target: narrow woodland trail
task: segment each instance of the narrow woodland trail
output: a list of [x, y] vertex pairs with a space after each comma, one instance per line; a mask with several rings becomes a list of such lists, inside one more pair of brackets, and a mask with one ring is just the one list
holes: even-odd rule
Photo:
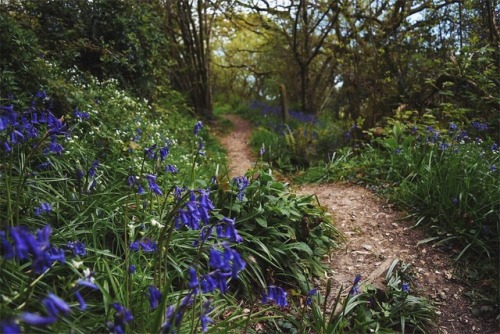
[[[401, 259], [413, 266], [415, 276], [410, 285], [413, 292], [434, 302], [438, 310], [438, 321], [436, 333], [450, 334], [475, 333], [500, 333], [494, 321], [486, 321], [476, 318], [472, 314], [471, 302], [466, 295], [468, 289], [455, 278], [453, 271], [452, 262], [446, 253], [427, 244], [417, 245], [419, 240], [425, 239], [425, 235], [421, 232], [410, 228], [412, 223], [402, 220], [403, 213], [399, 212], [390, 204], [363, 187], [351, 184], [327, 184], [323, 185], [305, 185], [292, 188], [299, 194], [306, 195], [315, 194], [321, 205], [327, 208], [333, 217], [334, 225], [346, 236], [346, 241], [342, 248], [333, 252], [329, 258], [325, 259], [331, 269], [326, 273], [335, 283], [334, 290], [338, 291], [340, 286], [350, 286], [357, 273], [362, 274], [362, 281], [369, 281], [380, 286], [385, 275], [385, 271], [394, 259]], [[235, 129], [228, 135], [220, 139], [228, 154], [230, 175], [235, 176], [244, 175], [256, 160], [247, 145], [251, 134], [251, 124], [235, 115], [224, 116], [233, 123]], [[325, 290], [320, 287], [326, 280], [322, 279], [317, 282], [320, 292]]]

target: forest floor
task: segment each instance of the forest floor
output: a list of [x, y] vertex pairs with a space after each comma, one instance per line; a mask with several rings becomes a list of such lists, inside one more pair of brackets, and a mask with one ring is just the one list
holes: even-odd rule
[[[329, 258], [325, 259], [330, 269], [326, 276], [334, 281], [333, 292], [343, 286], [350, 286], [357, 273], [361, 274], [362, 280], [372, 276], [378, 276], [373, 284], [381, 283], [382, 272], [395, 258], [411, 264], [415, 275], [411, 285], [412, 292], [433, 302], [437, 309], [438, 320], [435, 332], [444, 334], [467, 333], [500, 333], [495, 320], [486, 320], [474, 317], [472, 303], [467, 294], [470, 289], [455, 276], [453, 261], [448, 253], [429, 244], [417, 244], [427, 236], [421, 231], [411, 228], [411, 222], [404, 220], [404, 213], [397, 210], [389, 203], [369, 190], [357, 185], [346, 183], [331, 183], [333, 184], [291, 186], [297, 194], [308, 195], [315, 194], [321, 205], [329, 210], [336, 228], [342, 232], [346, 238], [341, 248], [333, 252]], [[233, 124], [232, 131], [219, 139], [228, 153], [230, 176], [244, 175], [247, 170], [252, 167], [257, 158], [250, 149], [248, 144], [252, 130], [251, 123], [235, 115], [225, 115]], [[327, 281], [323, 278], [316, 282], [321, 293], [321, 284]]]

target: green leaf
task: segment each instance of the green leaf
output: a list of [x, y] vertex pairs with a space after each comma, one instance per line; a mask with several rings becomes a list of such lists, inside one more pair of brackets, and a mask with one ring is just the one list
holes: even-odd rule
[[254, 219], [256, 220], [256, 222], [261, 226], [263, 227], [267, 227], [268, 226], [267, 221], [267, 220], [263, 218], [258, 217]]

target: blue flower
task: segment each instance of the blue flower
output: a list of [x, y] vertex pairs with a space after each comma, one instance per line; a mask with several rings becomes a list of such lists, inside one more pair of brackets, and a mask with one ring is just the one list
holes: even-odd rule
[[238, 201], [242, 201], [245, 193], [245, 189], [247, 188], [249, 184], [249, 180], [244, 176], [239, 176], [241, 177], [237, 177], [233, 178], [233, 182], [237, 187], [238, 190], [237, 197], [240, 200]]
[[42, 214], [43, 213], [48, 213], [53, 210], [52, 209], [52, 208], [50, 204], [51, 203], [43, 202], [41, 204], [35, 208], [35, 214], [38, 216]]
[[139, 242], [135, 241], [131, 243], [129, 247], [129, 249], [136, 252], [139, 251]]
[[402, 291], [406, 293], [409, 293], [410, 291], [410, 287], [408, 283], [404, 282], [402, 285]]
[[92, 164], [88, 171], [88, 175], [91, 177], [94, 177], [96, 173], [97, 169], [99, 166], [99, 161], [97, 160], [95, 160]]
[[497, 169], [496, 165], [491, 165], [490, 167], [490, 171], [495, 172]]
[[266, 151], [265, 149], [265, 145], [263, 143], [259, 152], [260, 156], [263, 156], [264, 155]]
[[124, 329], [127, 324], [133, 320], [133, 316], [131, 312], [123, 306], [117, 303], [113, 303], [111, 306], [115, 309], [114, 319], [114, 323], [110, 324], [109, 325], [109, 329], [114, 333], [124, 333]]
[[280, 287], [272, 285], [270, 285], [267, 290], [267, 294], [263, 294], [262, 304], [266, 304], [271, 301], [275, 302], [279, 307], [284, 307], [288, 306], [287, 299], [287, 295], [285, 291]]
[[491, 151], [494, 152], [498, 151], [498, 145], [499, 144], [495, 143], [491, 146]]
[[136, 266], [134, 265], [130, 265], [128, 270], [129, 274], [134, 274], [136, 271]]
[[139, 242], [144, 253], [145, 252], [156, 252], [157, 250], [157, 243], [147, 238], [146, 238]]
[[0, 231], [0, 252], [5, 260], [9, 260], [13, 258], [14, 258], [15, 255], [13, 246], [11, 244], [7, 239], [5, 231]]
[[165, 170], [167, 173], [170, 172], [176, 174], [174, 173], [178, 173], [178, 169], [173, 165], [172, 164], [168, 164], [165, 169]]
[[399, 147], [395, 149], [395, 154], [400, 155], [402, 153], [402, 149], [403, 148]]
[[12, 320], [2, 320], [0, 323], [0, 325], [1, 333], [8, 334], [21, 334], [21, 330], [18, 324], [11, 319]]
[[157, 148], [157, 145], [155, 144], [150, 147], [145, 149], [144, 152], [145, 156], [150, 159], [155, 159], [156, 157], [155, 149]]
[[230, 269], [229, 263], [225, 260], [220, 251], [219, 252], [216, 248], [212, 247], [210, 251], [209, 260], [209, 264], [211, 268], [216, 269]]
[[193, 135], [198, 135], [199, 132], [203, 126], [203, 123], [200, 121], [199, 121], [195, 124], [193, 132], [195, 134]]
[[20, 320], [29, 325], [38, 327], [42, 327], [47, 326], [56, 322], [57, 318], [56, 316], [43, 316], [33, 313], [24, 312], [19, 315]]
[[198, 279], [196, 271], [194, 268], [190, 267], [188, 270], [189, 276], [190, 277], [189, 282], [189, 288], [193, 290], [195, 294], [196, 293], [200, 284]]
[[312, 303], [312, 297], [317, 295], [317, 288], [314, 288], [307, 293], [306, 303], [307, 305], [311, 305]]
[[358, 284], [361, 280], [361, 275], [359, 274], [357, 274], [354, 280], [353, 285], [349, 293], [349, 295], [355, 295], [359, 294], [359, 289]]
[[79, 291], [75, 291], [75, 297], [76, 297], [79, 304], [79, 308], [82, 312], [83, 311], [87, 309], [87, 305], [84, 300], [80, 292]]
[[206, 332], [208, 328], [207, 327], [209, 323], [213, 323], [214, 322], [208, 315], [209, 312], [211, 311], [210, 302], [208, 299], [207, 301], [203, 303], [202, 307], [202, 311], [200, 317], [201, 324], [202, 328], [202, 332]]
[[76, 256], [85, 256], [86, 254], [85, 244], [84, 243], [79, 241], [73, 242], [71, 242], [71, 241], [67, 243], [67, 247], [73, 250], [73, 254]]
[[48, 314], [52, 316], [57, 316], [62, 313], [62, 314], [66, 314], [71, 312], [71, 308], [70, 307], [64, 300], [52, 293], [49, 293], [48, 295], [42, 302], [46, 309]]
[[148, 296], [151, 309], [155, 309], [157, 308], [162, 297], [162, 292], [161, 294], [160, 290], [153, 286], [149, 286], [148, 288], [149, 294]]
[[76, 108], [75, 107], [73, 114], [76, 118], [81, 119], [88, 119], [89, 117], [89, 113], [87, 112], [80, 111]]
[[160, 155], [160, 160], [163, 161], [166, 159], [169, 153], [169, 148], [171, 144], [171, 142], [168, 142], [168, 144], [160, 149], [159, 151]]
[[458, 126], [454, 123], [450, 123], [449, 128], [450, 132], [454, 131], [458, 129]]
[[146, 177], [148, 181], [149, 187], [152, 192], [157, 195], [163, 195], [163, 193], [161, 189], [159, 187], [156, 182], [156, 177], [155, 175], [147, 174]]

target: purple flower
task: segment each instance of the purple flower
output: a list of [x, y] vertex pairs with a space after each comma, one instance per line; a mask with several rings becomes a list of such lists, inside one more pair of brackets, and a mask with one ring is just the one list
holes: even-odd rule
[[262, 304], [266, 304], [270, 301], [272, 301], [276, 303], [279, 307], [284, 307], [288, 306], [287, 299], [287, 295], [285, 291], [280, 287], [272, 285], [268, 286], [268, 293], [263, 295]]
[[498, 145], [499, 144], [495, 143], [491, 146], [491, 151], [494, 152], [498, 151]]
[[197, 290], [200, 284], [198, 279], [196, 271], [194, 268], [190, 267], [188, 270], [189, 276], [190, 277], [189, 282], [189, 288], [195, 291], [193, 292], [197, 294]]
[[145, 252], [156, 252], [157, 250], [157, 243], [147, 238], [146, 238], [139, 242], [144, 253]]
[[490, 167], [490, 171], [495, 172], [497, 169], [496, 165], [491, 165]]
[[24, 312], [19, 315], [20, 320], [29, 325], [39, 327], [47, 326], [54, 323], [57, 319], [57, 317], [55, 316], [43, 316], [33, 313]]
[[154, 150], [157, 148], [157, 145], [155, 144], [150, 147], [145, 149], [144, 152], [145, 156], [149, 158], [149, 159], [153, 159], [156, 158], [156, 154]]
[[52, 316], [57, 316], [61, 313], [66, 314], [71, 312], [71, 308], [70, 307], [64, 300], [52, 293], [49, 293], [48, 295], [42, 302], [46, 309], [48, 314]]
[[0, 329], [1, 333], [10, 334], [21, 334], [21, 330], [18, 324], [11, 319], [9, 320], [5, 320], [1, 321], [0, 325]]
[[361, 280], [361, 275], [359, 274], [357, 274], [354, 280], [353, 285], [349, 293], [349, 295], [355, 295], [359, 294], [359, 291], [358, 284]]
[[135, 241], [131, 243], [129, 247], [130, 250], [135, 252], [139, 251], [139, 242]]
[[97, 169], [99, 166], [99, 161], [97, 160], [95, 160], [92, 164], [88, 171], [88, 175], [91, 177], [94, 177], [96, 173]]
[[213, 323], [214, 322], [208, 315], [209, 312], [211, 311], [210, 302], [208, 299], [207, 301], [203, 303], [202, 307], [202, 311], [200, 317], [201, 324], [202, 328], [202, 332], [206, 332], [208, 328], [207, 327], [209, 323]]
[[136, 271], [136, 266], [134, 265], [130, 265], [128, 270], [129, 274], [134, 274]]
[[109, 324], [109, 329], [114, 333], [124, 333], [124, 328], [127, 324], [133, 320], [133, 316], [131, 312], [127, 309], [121, 305], [117, 303], [113, 303], [111, 306], [115, 309], [114, 320], [113, 324]]
[[403, 148], [399, 147], [395, 149], [395, 154], [400, 155], [402, 153], [402, 149]]
[[53, 210], [50, 204], [46, 202], [41, 202], [40, 205], [35, 208], [35, 214], [38, 216], [42, 214], [43, 213], [48, 213]]
[[148, 288], [149, 294], [148, 296], [150, 304], [151, 309], [155, 309], [157, 308], [162, 297], [162, 292], [161, 294], [160, 290], [153, 286], [149, 286]]
[[160, 148], [159, 152], [160, 156], [160, 160], [163, 161], [166, 159], [169, 153], [169, 148], [171, 143], [169, 142], [167, 145], [161, 148]]
[[452, 202], [454, 206], [457, 206], [459, 203], [458, 197], [457, 199], [456, 197], [452, 199]]
[[163, 195], [163, 193], [156, 182], [156, 177], [155, 175], [147, 174], [146, 177], [148, 181], [149, 187], [152, 192], [157, 195]]
[[165, 169], [165, 170], [167, 173], [170, 172], [176, 174], [174, 173], [178, 173], [178, 169], [173, 165], [172, 164], [168, 164]]
[[199, 121], [195, 124], [193, 132], [195, 134], [193, 135], [198, 135], [199, 132], [203, 126], [203, 123], [200, 121]]
[[79, 304], [79, 308], [82, 312], [83, 311], [87, 309], [87, 305], [84, 300], [80, 292], [79, 291], [75, 291], [75, 297], [76, 297]]
[[86, 254], [85, 244], [84, 243], [79, 241], [73, 242], [71, 242], [71, 241], [67, 243], [67, 247], [73, 250], [73, 254], [76, 256], [85, 256]]
[[265, 147], [263, 143], [262, 146], [259, 152], [260, 156], [263, 156], [264, 155], [266, 150], [265, 151]]
[[308, 292], [307, 295], [306, 303], [307, 305], [311, 305], [312, 303], [312, 297], [317, 295], [317, 288], [314, 288]]
[[76, 118], [81, 119], [88, 119], [89, 117], [89, 113], [87, 112], [80, 111], [76, 108], [75, 107], [73, 114]]
[[409, 293], [410, 291], [410, 287], [408, 283], [404, 282], [402, 285], [402, 291], [406, 293]]
[[241, 177], [237, 177], [233, 178], [233, 182], [237, 187], [238, 190], [237, 197], [240, 200], [238, 201], [242, 201], [245, 193], [245, 189], [248, 187], [249, 183], [248, 179], [244, 176], [239, 176]]

